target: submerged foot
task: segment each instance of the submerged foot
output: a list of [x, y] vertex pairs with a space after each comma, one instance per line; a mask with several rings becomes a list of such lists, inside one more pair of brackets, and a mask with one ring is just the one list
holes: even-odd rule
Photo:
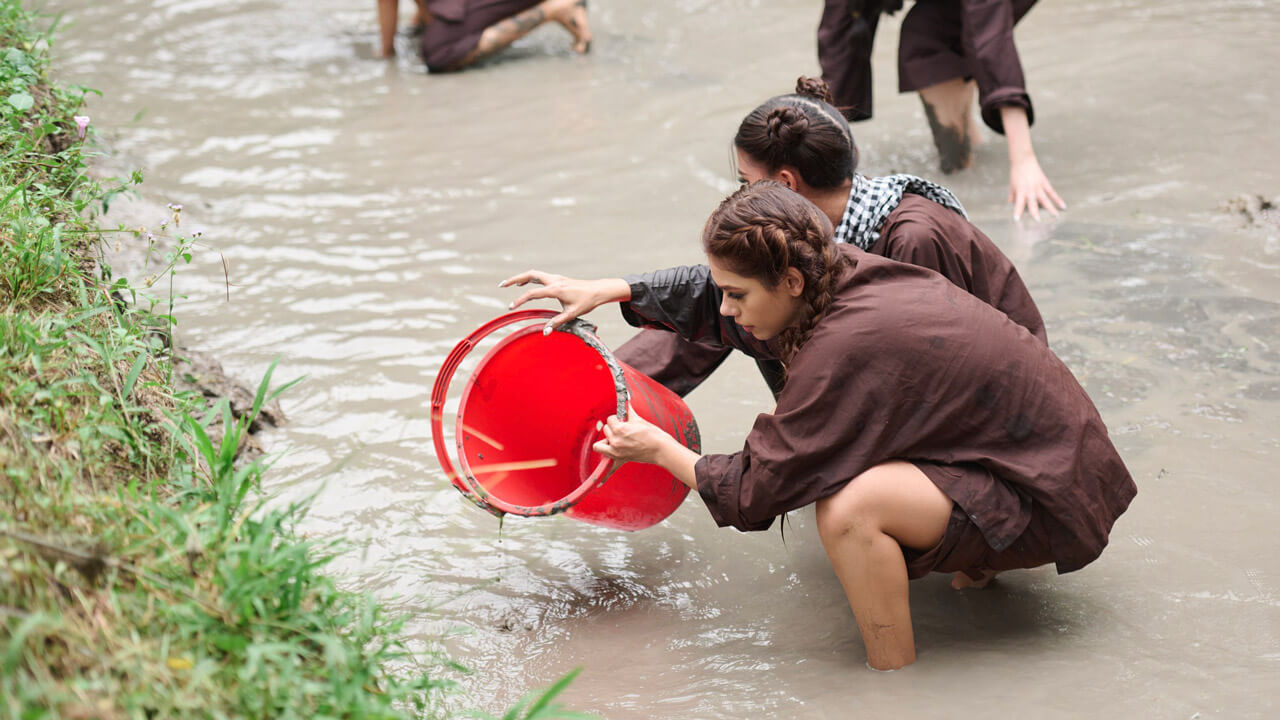
[[997, 575], [997, 571], [987, 570], [983, 570], [979, 579], [975, 580], [964, 572], [958, 572], [954, 574], [951, 584], [952, 588], [957, 590], [970, 588], [979, 589], [986, 587]]
[[933, 144], [938, 150], [938, 161], [944, 174], [953, 173], [957, 170], [963, 170], [973, 164], [973, 139], [969, 134], [973, 126], [973, 120], [967, 117], [970, 113], [960, 115], [958, 123], [943, 122], [938, 109], [924, 100], [924, 117], [929, 119], [929, 128], [933, 133]]
[[934, 143], [939, 153], [940, 169], [945, 174], [968, 168], [972, 164], [973, 154], [968, 121], [962, 121], [962, 127], [941, 124], [933, 107], [925, 102], [924, 107], [933, 137]]
[[592, 36], [588, 21], [587, 8], [587, 0], [565, 0], [561, 2], [555, 2], [548, 10], [548, 16], [563, 26], [573, 37], [573, 51], [582, 55], [589, 52], [592, 40]]

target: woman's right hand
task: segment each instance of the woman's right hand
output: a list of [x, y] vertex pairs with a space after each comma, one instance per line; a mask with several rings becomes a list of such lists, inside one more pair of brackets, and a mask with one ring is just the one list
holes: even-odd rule
[[521, 286], [531, 283], [543, 286], [527, 291], [509, 305], [512, 310], [531, 300], [546, 298], [551, 298], [560, 302], [563, 311], [549, 320], [544, 329], [544, 334], [548, 334], [555, 328], [571, 320], [584, 315], [599, 306], [608, 302], [620, 302], [629, 300], [631, 296], [630, 286], [625, 280], [618, 278], [591, 280], [580, 280], [534, 270], [530, 270], [507, 279], [500, 283], [500, 287]]

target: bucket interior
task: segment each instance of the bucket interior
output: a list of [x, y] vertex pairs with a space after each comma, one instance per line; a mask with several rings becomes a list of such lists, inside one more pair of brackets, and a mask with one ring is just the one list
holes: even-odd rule
[[578, 337], [558, 331], [544, 337], [540, 325], [516, 332], [491, 349], [472, 374], [461, 398], [458, 413], [459, 452], [474, 477], [492, 497], [510, 505], [534, 508], [561, 500], [582, 484], [601, 459], [590, 447], [601, 436], [595, 425], [617, 411], [617, 396], [613, 377], [603, 357]]

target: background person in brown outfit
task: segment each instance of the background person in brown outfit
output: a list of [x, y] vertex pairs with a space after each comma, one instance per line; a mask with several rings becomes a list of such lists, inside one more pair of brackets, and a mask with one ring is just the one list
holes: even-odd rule
[[[1055, 214], [1066, 205], [1054, 190], [1035, 156], [1030, 134], [1034, 114], [1013, 37], [1014, 24], [1027, 13], [1036, 0], [917, 0], [903, 21], [900, 34], [898, 71], [900, 92], [917, 91], [921, 97], [945, 174], [971, 165], [973, 145], [982, 141], [973, 113], [975, 93], [984, 123], [1007, 138], [1010, 163], [1009, 202], [1013, 203], [1015, 220], [1025, 208], [1038, 221], [1041, 206]], [[871, 50], [880, 14], [902, 9], [904, 0], [826, 0], [818, 32], [818, 52], [825, 79], [831, 84], [836, 103], [850, 120], [865, 120], [872, 116]]]
[[[420, 53], [429, 70], [433, 72], [457, 71], [508, 46], [543, 23], [550, 21], [558, 22], [572, 35], [574, 52], [588, 53], [592, 37], [587, 19], [586, 0], [415, 0], [416, 10], [413, 26], [416, 32], [420, 29]], [[378, 16], [380, 32], [380, 53], [384, 58], [395, 55], [394, 38], [398, 21], [398, 0], [378, 0]]]
[[[831, 103], [825, 82], [804, 76], [797, 81], [797, 93], [773, 97], [745, 116], [733, 141], [740, 183], [772, 178], [819, 206], [835, 228], [835, 242], [852, 244], [871, 253], [929, 268], [1004, 313], [1047, 344], [1044, 323], [1035, 303], [1012, 263], [992, 241], [968, 221], [958, 200], [947, 189], [908, 174], [869, 179], [856, 173], [858, 153], [848, 124]], [[683, 396], [712, 374], [732, 350], [711, 340], [694, 344], [669, 331], [643, 330], [616, 350], [615, 356]], [[781, 365], [774, 360], [756, 360], [775, 395], [781, 390]]]
[[832, 242], [833, 225], [817, 207], [774, 181], [748, 185], [723, 202], [708, 221], [702, 236], [708, 264], [620, 278], [582, 281], [531, 271], [508, 279], [504, 284], [541, 283], [512, 304], [552, 297], [563, 305], [555, 324], [611, 301], [623, 302], [623, 316], [634, 325], [664, 325], [690, 339], [711, 335], [753, 354], [771, 355], [786, 363], [787, 379], [773, 412], [758, 415], [740, 453], [699, 456], [632, 412], [628, 422], [609, 417], [595, 451], [615, 460], [658, 464], [697, 492], [718, 524], [746, 531], [767, 529], [778, 515], [815, 503], [818, 532], [858, 624], [871, 668], [890, 669], [913, 663], [916, 657], [907, 580], [933, 572], [951, 572], [956, 589], [987, 583], [998, 572], [1055, 563], [1059, 574], [1078, 570], [1101, 555], [1115, 521], [1137, 493], [1097, 411], [1068, 368], [1042, 342], [998, 311], [930, 271]]

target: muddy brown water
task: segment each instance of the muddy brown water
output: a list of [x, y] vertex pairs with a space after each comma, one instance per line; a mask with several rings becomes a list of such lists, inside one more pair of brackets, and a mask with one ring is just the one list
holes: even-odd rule
[[[450, 488], [429, 449], [429, 386], [450, 346], [513, 299], [496, 282], [528, 266], [593, 277], [698, 261], [697, 236], [706, 215], [729, 189], [728, 139], [745, 111], [815, 70], [816, 3], [702, 0], [593, 3], [594, 53], [574, 58], [559, 28], [542, 28], [480, 71], [428, 77], [402, 42], [398, 61], [374, 61], [373, 2], [250, 0], [68, 0], [45, 3], [66, 16], [56, 49], [61, 76], [104, 91], [88, 110], [115, 166], [145, 170], [144, 196], [131, 210], [142, 223], [172, 201], [230, 264], [229, 302], [216, 253], [206, 250], [180, 280], [182, 341], [216, 353], [233, 372], [253, 381], [279, 356], [281, 378], [308, 376], [283, 402], [291, 422], [267, 439], [279, 456], [269, 482], [285, 498], [317, 495], [305, 531], [358, 543], [339, 565], [351, 587], [369, 590], [410, 615], [409, 634], [418, 647], [442, 640], [450, 654], [475, 670], [454, 705], [497, 709], [576, 666], [586, 668], [564, 697], [571, 706], [613, 718], [935, 716], [1272, 718], [1280, 691], [1280, 487], [1280, 227], [1271, 215], [1252, 224], [1216, 208], [1239, 195], [1279, 196], [1280, 10], [1274, 2], [1142, 0], [1040, 3], [1017, 30], [1037, 113], [1036, 150], [1069, 210], [1056, 222], [1014, 224], [1004, 202], [1007, 160], [1001, 138], [989, 135], [973, 170], [943, 179], [1021, 269], [1045, 316], [1052, 345], [1091, 392], [1141, 489], [1099, 562], [1061, 578], [1048, 569], [1009, 573], [987, 592], [952, 592], [941, 575], [911, 585], [920, 662], [892, 675], [869, 672], [856, 628], [806, 512], [794, 512], [786, 535], [718, 530], [695, 498], [659, 527], [628, 535], [558, 519], [508, 520], [504, 531]], [[908, 172], [938, 179], [923, 113], [915, 97], [895, 95], [896, 18], [885, 25], [877, 51], [876, 119], [855, 127], [867, 173]], [[770, 407], [753, 365], [737, 358], [689, 398], [710, 451], [737, 450], [754, 414]], [[614, 346], [630, 334], [614, 310], [593, 316]]]

